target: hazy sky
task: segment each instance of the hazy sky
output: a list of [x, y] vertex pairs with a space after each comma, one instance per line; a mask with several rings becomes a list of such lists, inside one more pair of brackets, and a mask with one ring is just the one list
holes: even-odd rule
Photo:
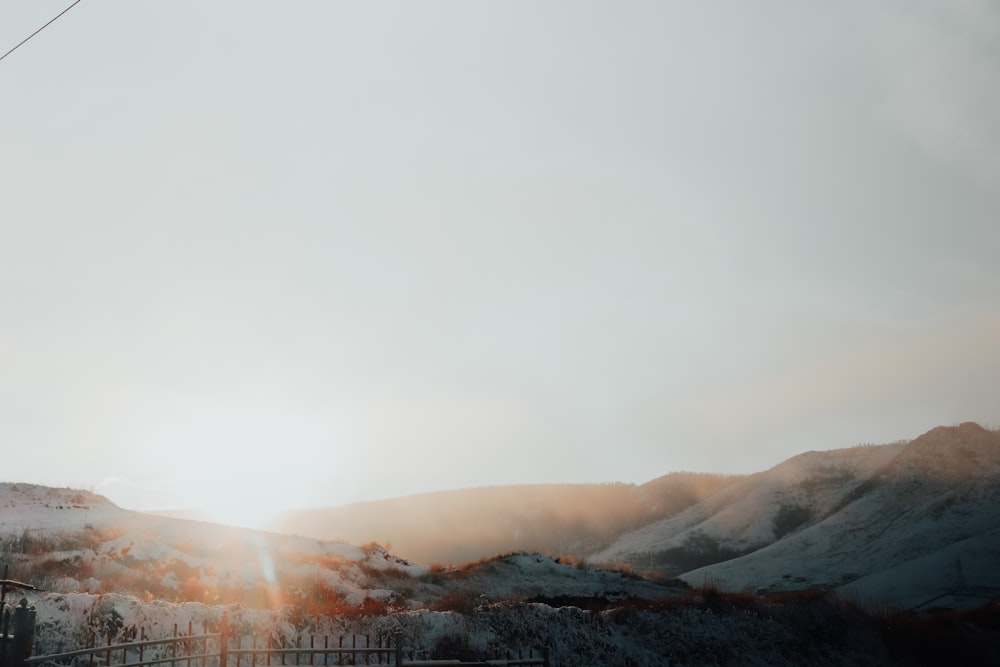
[[[323, 505], [447, 488], [523, 482], [645, 481], [670, 471], [756, 472], [802, 451], [913, 437], [934, 426], [969, 420], [1000, 426], [1000, 7], [994, 2], [407, 2], [86, 0], [0, 63], [0, 437], [4, 480], [91, 487], [128, 507], [195, 505], [235, 517], [234, 505], [261, 514], [291, 505]], [[35, 0], [0, 7], [0, 52], [10, 48], [70, 3]]]

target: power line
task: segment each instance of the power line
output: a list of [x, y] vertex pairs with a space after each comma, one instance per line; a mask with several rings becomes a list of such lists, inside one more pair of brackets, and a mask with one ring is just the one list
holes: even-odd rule
[[14, 51], [55, 21], [77, 4], [81, 1], [80, 0], [76, 0], [61, 12], [23, 40], [0, 57], [0, 62]]

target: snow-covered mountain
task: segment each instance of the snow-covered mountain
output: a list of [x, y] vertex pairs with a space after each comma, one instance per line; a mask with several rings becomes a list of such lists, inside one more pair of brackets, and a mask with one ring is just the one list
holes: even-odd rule
[[[336, 537], [379, 539], [410, 560], [394, 557], [407, 568], [428, 572], [432, 563], [459, 564], [508, 552], [535, 551], [605, 566], [622, 566], [700, 585], [708, 582], [733, 590], [776, 591], [816, 587], [906, 606], [973, 607], [1000, 594], [1000, 432], [967, 423], [933, 429], [911, 442], [804, 453], [747, 478], [684, 473], [664, 476], [644, 485], [542, 485], [461, 490], [305, 512], [285, 517], [281, 526], [312, 537], [253, 533], [253, 544], [265, 544], [270, 558], [338, 560], [337, 595], [355, 601], [385, 587], [356, 573], [346, 576], [347, 563], [364, 564], [371, 554]], [[183, 586], [202, 586], [222, 597], [247, 586], [247, 573], [261, 577], [259, 555], [246, 547], [248, 531], [125, 511], [95, 493], [0, 483], [0, 531], [8, 536], [4, 550], [39, 533], [79, 532], [91, 546], [69, 539], [59, 558], [42, 567], [45, 583], [55, 590], [96, 591], [121, 568], [116, 559], [125, 553], [144, 573], [150, 594], [166, 598]], [[66, 563], [87, 561], [86, 577], [57, 578]], [[317, 575], [301, 562], [283, 573], [288, 581]], [[425, 603], [446, 591], [413, 586], [415, 603]], [[229, 560], [230, 570], [210, 563], [218, 551], [244, 554]]]
[[591, 555], [591, 559], [600, 562], [623, 561], [677, 575], [698, 567], [758, 550], [777, 541], [811, 521], [831, 514], [853, 493], [899, 452], [903, 445], [893, 445], [807, 453], [796, 456], [766, 471], [752, 475], [669, 518], [646, 525], [621, 537], [607, 548]]
[[590, 557], [595, 562], [626, 561], [643, 568], [655, 568], [697, 584], [709, 581], [730, 589], [782, 590], [815, 586], [837, 588], [852, 595], [915, 607], [925, 603], [943, 606], [977, 606], [1000, 594], [1000, 433], [966, 422], [958, 426], [935, 428], [911, 442], [802, 454], [726, 488], [677, 515], [631, 532]]
[[762, 472], [742, 478], [684, 473], [667, 475], [643, 485], [538, 485], [459, 490], [291, 513], [273, 522], [272, 529], [323, 538], [389, 542], [398, 553], [422, 563], [456, 563], [520, 549], [570, 557], [601, 565], [622, 565], [699, 585], [708, 582], [729, 588], [777, 591], [816, 586], [904, 606], [975, 606], [1000, 594], [1000, 518], [1000, 431], [968, 423], [933, 429], [913, 441], [800, 454]]

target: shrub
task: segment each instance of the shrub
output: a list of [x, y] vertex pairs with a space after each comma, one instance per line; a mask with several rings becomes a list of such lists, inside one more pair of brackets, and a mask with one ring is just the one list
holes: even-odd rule
[[715, 539], [700, 532], [694, 532], [687, 537], [683, 546], [668, 549], [652, 554], [645, 566], [658, 569], [664, 576], [674, 576], [708, 565], [736, 558], [751, 553], [753, 549], [741, 550], [733, 549], [723, 546]]
[[459, 613], [465, 615], [473, 615], [482, 602], [482, 598], [476, 591], [470, 590], [455, 590], [447, 593], [432, 602], [428, 605], [428, 609], [432, 611], [449, 611]]
[[782, 504], [780, 507], [773, 520], [773, 531], [776, 538], [780, 539], [786, 535], [794, 531], [804, 524], [811, 520], [813, 514], [811, 509], [797, 504]]
[[473, 661], [478, 660], [483, 657], [474, 648], [471, 644], [467, 635], [463, 634], [449, 634], [441, 637], [431, 649], [430, 656], [431, 660], [454, 659], [465, 661]]

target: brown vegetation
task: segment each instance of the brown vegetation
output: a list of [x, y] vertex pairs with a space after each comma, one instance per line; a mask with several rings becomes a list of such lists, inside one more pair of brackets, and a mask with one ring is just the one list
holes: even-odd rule
[[622, 484], [563, 484], [502, 486], [440, 492], [326, 509], [292, 512], [270, 526], [273, 530], [355, 543], [392, 540], [395, 551], [416, 562], [465, 563], [511, 550], [537, 552], [552, 556], [568, 553], [593, 553], [610, 544], [619, 535], [653, 521], [671, 516], [743, 478], [734, 476], [682, 472], [666, 475], [642, 485]]

